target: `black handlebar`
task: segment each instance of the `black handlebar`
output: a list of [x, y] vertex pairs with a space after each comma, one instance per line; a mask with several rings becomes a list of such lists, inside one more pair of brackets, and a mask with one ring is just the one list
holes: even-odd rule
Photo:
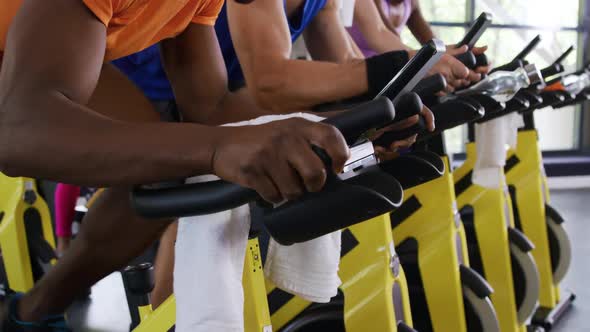
[[576, 48], [572, 45], [562, 54], [553, 62], [556, 64], [561, 64], [569, 54]]
[[245, 204], [258, 198], [258, 194], [254, 190], [221, 180], [207, 182], [182, 185], [174, 187], [154, 189], [135, 188], [132, 193], [132, 203], [135, 210], [142, 216], [147, 218], [154, 219], [200, 215], [215, 213], [231, 209]]
[[[146, 218], [155, 219], [210, 214], [228, 210], [258, 199], [258, 195], [254, 190], [221, 180], [183, 185], [179, 185], [172, 187], [154, 189], [142, 187], [135, 188], [132, 193], [132, 205], [140, 215]], [[363, 105], [359, 106], [334, 118], [325, 120], [325, 122], [336, 126], [348, 140], [354, 141], [360, 133], [372, 128], [380, 127], [394, 120], [395, 114], [392, 104], [387, 98], [380, 98]]]
[[412, 91], [419, 95], [422, 99], [433, 96], [436, 93], [445, 90], [447, 84], [446, 80], [442, 74], [435, 74], [422, 79], [419, 83]]
[[384, 97], [383, 97], [364, 103], [337, 115], [326, 119], [321, 122], [332, 125], [340, 130], [349, 145], [356, 143], [366, 131], [371, 128], [379, 128], [393, 121], [397, 121], [398, 116], [406, 116], [406, 118], [417, 113], [413, 110], [405, 109], [406, 113], [415, 112], [411, 114], [397, 114], [391, 101]]
[[541, 69], [541, 74], [544, 79], [554, 76], [563, 72], [564, 68], [562, 64], [557, 62], [550, 65], [545, 68]]
[[472, 69], [476, 68], [477, 60], [474, 54], [470, 51], [469, 51], [462, 54], [456, 55], [455, 58], [465, 65], [467, 68]]
[[498, 71], [513, 71], [524, 66], [527, 63], [525, 59], [536, 46], [540, 43], [541, 39], [540, 35], [538, 35], [532, 39], [519, 54], [510, 62], [501, 66], [493, 68], [490, 72], [491, 73]]
[[481, 36], [489, 26], [492, 21], [492, 14], [484, 12], [482, 12], [478, 18], [474, 22], [464, 37], [456, 46], [460, 47], [464, 45], [467, 45], [469, 49], [473, 48]]
[[504, 65], [493, 68], [490, 72], [490, 74], [497, 71], [513, 71], [524, 66], [524, 61], [519, 59], [518, 60], [514, 60]]
[[[405, 129], [393, 131], [388, 131], [384, 133], [373, 142], [374, 145], [385, 147], [389, 147], [393, 142], [405, 139], [424, 130], [426, 126], [423, 118], [420, 115], [418, 123]], [[404, 97], [399, 100], [398, 104], [396, 104], [396, 108], [406, 108], [410, 109], [417, 110], [416, 115], [421, 111], [423, 106], [422, 102], [420, 98], [417, 94], [413, 93], [404, 95]]]
[[423, 45], [421, 49], [416, 54], [382, 90], [376, 97], [385, 96], [391, 99], [395, 106], [398, 98], [407, 93], [410, 93], [427, 74], [430, 69], [437, 63], [446, 50], [446, 46], [440, 40], [434, 39]]
[[475, 67], [484, 67], [489, 65], [489, 61], [485, 53], [483, 53], [475, 56], [476, 58], [476, 63]]
[[524, 61], [526, 57], [535, 49], [541, 41], [541, 37], [542, 36], [538, 35], [532, 40], [531, 40], [527, 46], [513, 59], [516, 60], [522, 60]]

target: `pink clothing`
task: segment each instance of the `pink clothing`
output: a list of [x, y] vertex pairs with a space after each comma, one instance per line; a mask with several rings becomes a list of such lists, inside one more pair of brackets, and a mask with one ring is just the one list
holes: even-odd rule
[[57, 237], [72, 237], [72, 225], [75, 214], [75, 208], [77, 200], [80, 194], [80, 186], [58, 183], [55, 193], [55, 204], [56, 226], [56, 233]]
[[[353, 26], [347, 29], [350, 34], [355, 42], [366, 57], [377, 55], [377, 52], [371, 49], [367, 41], [360, 30], [357, 26], [353, 24]], [[403, 16], [401, 21], [399, 25], [395, 29], [397, 34], [400, 35], [407, 23], [413, 10], [412, 4], [412, 0], [403, 0], [402, 4], [403, 8]], [[380, 3], [384, 14], [389, 18], [393, 15], [391, 12], [391, 7], [388, 0], [381, 0]], [[373, 1], [371, 0], [360, 0], [363, 1]]]

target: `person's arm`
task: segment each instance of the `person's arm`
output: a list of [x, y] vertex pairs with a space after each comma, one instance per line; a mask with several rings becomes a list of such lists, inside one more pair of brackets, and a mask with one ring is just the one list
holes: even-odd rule
[[[5, 174], [58, 180], [62, 182], [94, 186], [105, 186], [146, 182], [175, 178], [179, 176], [209, 172], [213, 141], [204, 137], [209, 134], [214, 138], [217, 134], [214, 129], [194, 126], [125, 123], [104, 117], [84, 106], [90, 99], [101, 71], [106, 43], [106, 27], [79, 0], [58, 0], [52, 1], [35, 0], [24, 2], [13, 22], [8, 36], [0, 76], [0, 166]], [[200, 149], [190, 148], [189, 142], [198, 139], [204, 141]], [[156, 139], [154, 132], [169, 139]], [[57, 12], [61, 15], [48, 15]]]
[[339, 0], [327, 0], [325, 5], [313, 19], [303, 32], [304, 37], [308, 51], [313, 59], [319, 61], [326, 61], [338, 63], [344, 63], [365, 58], [361, 54], [360, 58], [354, 48], [354, 41], [349, 38], [348, 34], [341, 21], [339, 13]]
[[294, 110], [309, 109], [315, 105], [360, 95], [368, 91], [367, 73], [365, 63], [359, 60], [338, 64], [326, 62], [298, 60], [290, 59], [291, 41], [282, 1], [278, 0], [257, 0], [244, 5], [234, 0], [227, 0], [227, 11], [232, 40], [246, 79], [247, 87], [259, 105], [274, 112], [288, 112]]
[[[100, 74], [106, 43], [106, 28], [79, 0], [31, 0], [24, 3], [13, 23], [8, 36], [0, 76], [0, 170], [8, 175], [50, 179], [68, 183], [92, 186], [112, 186], [154, 182], [202, 174], [213, 173], [224, 179], [255, 189], [266, 199], [274, 201], [293, 197], [304, 190], [319, 190], [323, 185], [326, 175], [325, 167], [311, 149], [311, 143], [324, 148], [332, 158], [335, 168], [341, 168], [348, 156], [348, 150], [340, 133], [333, 127], [300, 119], [280, 121], [266, 125], [235, 128], [217, 128], [185, 123], [132, 123], [112, 120], [84, 106], [91, 97]], [[200, 82], [203, 87], [210, 82]], [[47, 15], [57, 12], [61, 15]]]
[[[258, 107], [251, 97], [241, 89], [234, 93], [228, 91], [226, 70], [215, 33], [209, 33], [210, 27], [195, 24], [191, 24], [185, 31], [175, 38], [162, 41], [161, 46], [162, 57], [167, 74], [172, 84], [176, 99], [185, 121], [205, 124], [216, 125], [247, 120], [269, 114], [269, 111]], [[206, 48], [209, 52], [203, 52]]]
[[375, 4], [372, 0], [355, 0], [354, 20], [354, 24], [360, 31], [367, 42], [370, 48], [379, 53], [395, 50], [404, 50], [411, 51], [408, 47], [402, 43], [400, 37], [387, 27]]
[[408, 20], [407, 25], [410, 30], [414, 36], [421, 44], [425, 43], [435, 37], [435, 36], [430, 26], [423, 16], [422, 12], [420, 7], [419, 0], [412, 0], [412, 12]]
[[[178, 105], [184, 120], [210, 124], [217, 124], [241, 121], [271, 113], [256, 106], [248, 97], [248, 93], [230, 93], [227, 88], [227, 76], [214, 28], [210, 26], [191, 24], [185, 31], [176, 37], [162, 42], [162, 51], [165, 69], [172, 84]], [[317, 178], [309, 174], [309, 169], [323, 169], [321, 162], [311, 151], [310, 146], [319, 139], [318, 143], [337, 159], [336, 168], [341, 167], [346, 159], [340, 134], [329, 133], [327, 138], [292, 139], [294, 135], [283, 131], [278, 131], [273, 135], [274, 143], [267, 149], [260, 147], [258, 157], [262, 159], [259, 163], [269, 164], [266, 170], [257, 170], [247, 178], [241, 179], [251, 186], [256, 185], [250, 182], [259, 180], [259, 186], [264, 186], [264, 193], [274, 189], [280, 191], [280, 195], [266, 195], [266, 197], [281, 197], [291, 199], [302, 193], [300, 185], [302, 180], [308, 191], [318, 190]], [[225, 160], [234, 159], [230, 161], [239, 164], [244, 157], [244, 146], [260, 134], [256, 130], [262, 130], [264, 126], [256, 126], [250, 134], [252, 137], [243, 136], [235, 139], [229, 148], [221, 148], [216, 152], [214, 160], [221, 156], [225, 156]], [[284, 158], [285, 160], [261, 161], [274, 156]], [[224, 176], [226, 172], [217, 170], [215, 161], [213, 167], [217, 175]], [[296, 123], [304, 120], [298, 119], [291, 119]], [[279, 123], [272, 123], [266, 126], [275, 126]], [[325, 174], [320, 179], [321, 184], [325, 178]], [[316, 135], [320, 128], [316, 128]], [[326, 126], [318, 123], [322, 127]]]
[[363, 58], [364, 56], [363, 52], [362, 52], [358, 46], [354, 41], [351, 35], [349, 33], [347, 37], [348, 39], [348, 41], [353, 49], [354, 55], [357, 58]]

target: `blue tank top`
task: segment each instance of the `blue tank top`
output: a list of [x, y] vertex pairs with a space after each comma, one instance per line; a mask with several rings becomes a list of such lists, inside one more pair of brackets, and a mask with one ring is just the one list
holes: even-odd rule
[[148, 99], [154, 101], [175, 100], [171, 85], [168, 80], [162, 64], [158, 45], [156, 44], [146, 49], [128, 56], [112, 61], [113, 64], [118, 68], [141, 89]]
[[[229, 81], [243, 81], [244, 77], [234, 48], [229, 29], [226, 4], [224, 4], [215, 25], [216, 32], [227, 70]], [[302, 12], [294, 18], [288, 21], [292, 42], [294, 42], [302, 33], [306, 27], [310, 24], [313, 19], [325, 5], [327, 0], [304, 0]]]

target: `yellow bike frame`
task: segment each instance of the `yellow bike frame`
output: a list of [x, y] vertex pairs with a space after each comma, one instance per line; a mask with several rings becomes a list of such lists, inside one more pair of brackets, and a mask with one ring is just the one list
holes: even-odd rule
[[[526, 332], [526, 325], [518, 323], [510, 251], [508, 236], [508, 227], [514, 227], [512, 208], [509, 195], [505, 189], [507, 184], [502, 180], [497, 189], [490, 189], [472, 184], [462, 192], [458, 192], [457, 202], [460, 209], [468, 205], [472, 206], [476, 214], [474, 218], [474, 226], [476, 230], [477, 238], [486, 279], [494, 289], [491, 299], [497, 314], [502, 332]], [[463, 165], [453, 172], [455, 184], [460, 180], [471, 176], [470, 172], [474, 169], [476, 158], [476, 150], [475, 143], [467, 143], [466, 148], [467, 157]], [[499, 177], [503, 178], [503, 174]]]
[[[397, 332], [397, 321], [404, 321], [407, 325], [412, 326], [412, 320], [406, 280], [403, 269], [393, 271], [392, 267], [397, 265], [397, 257], [393, 243], [389, 215], [383, 215], [351, 227], [343, 231], [343, 249], [339, 273], [342, 280], [341, 290], [344, 296], [344, 324], [347, 332], [364, 331]], [[271, 317], [274, 327], [278, 331], [304, 311], [311, 303], [295, 296], [291, 296], [284, 304], [275, 310]], [[392, 298], [393, 292], [397, 292], [401, 299], [401, 306], [395, 307]], [[276, 287], [267, 281], [269, 300], [272, 306], [272, 294]]]
[[393, 225], [392, 233], [396, 244], [401, 244], [405, 239], [414, 238], [420, 245], [418, 252], [419, 270], [421, 276], [433, 330], [436, 332], [455, 331], [459, 332], [467, 330], [457, 248], [457, 240], [461, 243], [463, 262], [468, 267], [468, 256], [464, 230], [461, 223], [457, 221], [457, 214], [452, 174], [449, 170], [448, 158], [443, 157], [446, 168], [444, 175], [436, 179], [404, 191], [405, 201], [414, 200], [420, 205], [410, 216], [397, 225]]
[[[507, 181], [516, 201], [518, 223], [517, 227], [535, 244], [532, 254], [537, 264], [540, 280], [539, 308], [533, 318], [533, 322], [544, 325], [554, 309], [559, 316], [564, 311], [557, 308], [568, 306], [576, 296], [570, 293], [562, 296], [558, 283], [553, 277], [551, 254], [546, 216], [546, 206], [550, 198], [546, 176], [542, 170], [542, 156], [538, 141], [537, 131], [532, 127], [519, 131], [516, 150], [509, 150], [505, 169]], [[548, 321], [552, 322], [554, 318], [550, 317]]]
[[34, 282], [27, 239], [25, 214], [32, 209], [38, 212], [44, 237], [51, 247], [55, 249], [55, 242], [49, 209], [37, 189], [36, 180], [28, 178], [13, 178], [0, 173], [0, 211], [2, 218], [0, 218], [0, 247], [10, 290], [17, 292], [25, 292], [33, 288]]

